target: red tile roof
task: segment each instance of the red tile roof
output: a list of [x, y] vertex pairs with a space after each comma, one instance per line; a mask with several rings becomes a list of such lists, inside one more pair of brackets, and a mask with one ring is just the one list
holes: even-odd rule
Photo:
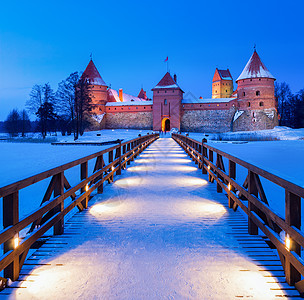
[[142, 87], [138, 95], [138, 98], [141, 98], [147, 100], [148, 98], [146, 95], [146, 91], [142, 90], [144, 89]]
[[106, 86], [106, 84], [99, 73], [95, 65], [91, 59], [88, 65], [82, 75], [83, 76], [87, 79], [89, 80], [90, 84], [101, 85]]

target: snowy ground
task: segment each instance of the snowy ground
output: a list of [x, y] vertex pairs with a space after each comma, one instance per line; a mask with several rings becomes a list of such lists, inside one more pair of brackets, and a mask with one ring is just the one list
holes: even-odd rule
[[[216, 142], [208, 141], [208, 144], [227, 153], [237, 157], [243, 160], [259, 167], [282, 178], [294, 183], [304, 188], [304, 176], [303, 178], [304, 162], [303, 156], [304, 152], [304, 140], [285, 140], [283, 141], [275, 141], [253, 142], [244, 143], [222, 142]], [[266, 193], [270, 206], [283, 217], [285, 216], [285, 192], [283, 188], [281, 188], [265, 179], [261, 178], [262, 183]], [[241, 167], [237, 166], [237, 181], [242, 185], [247, 175], [247, 170]], [[201, 141], [203, 134], [195, 133], [190, 133], [190, 137], [195, 139]], [[228, 160], [224, 159], [226, 170], [228, 170]], [[304, 211], [302, 207], [303, 222], [304, 220]]]
[[[0, 172], [3, 176], [0, 176], [0, 187], [7, 185], [69, 162], [97, 152], [110, 147], [112, 145], [98, 146], [53, 146], [47, 143], [12, 143], [2, 141], [0, 144]], [[21, 218], [40, 206], [41, 201], [49, 183], [50, 179], [46, 179], [20, 191], [19, 209]], [[111, 141], [119, 138], [125, 141], [138, 137], [138, 134], [144, 135], [149, 131], [141, 130], [104, 130], [97, 132], [86, 132], [80, 139], [80, 141]], [[71, 185], [76, 185], [80, 180], [79, 167], [73, 167], [64, 173]], [[0, 230], [2, 227], [2, 201], [0, 201]], [[93, 169], [95, 160], [89, 161], [89, 171]], [[59, 140], [73, 141], [72, 135]], [[97, 133], [101, 133], [101, 137], [97, 137]]]
[[259, 271], [262, 267], [255, 264], [233, 236], [229, 233], [232, 229], [228, 224], [232, 214], [242, 219], [242, 214], [227, 209], [222, 203], [227, 203], [227, 198], [222, 194], [216, 194], [216, 184], [208, 184], [206, 179], [178, 145], [172, 139], [159, 139], [139, 156], [114, 184], [106, 186], [103, 194], [95, 197], [88, 210], [73, 217], [74, 223], [66, 229], [67, 236], [63, 239], [54, 237], [48, 247], [56, 247], [54, 252], [48, 251], [48, 258], [36, 256], [40, 263], [51, 264], [44, 266], [37, 266], [21, 285], [23, 288], [10, 290], [12, 294], [8, 299], [210, 299], [214, 300], [233, 299], [237, 297], [256, 299], [275, 299], [275, 295], [281, 294], [276, 283], [266, 283], [275, 279], [264, 277], [269, 272]]

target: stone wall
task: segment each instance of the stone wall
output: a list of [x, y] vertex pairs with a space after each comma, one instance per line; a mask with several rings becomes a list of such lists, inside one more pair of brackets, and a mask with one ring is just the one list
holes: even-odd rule
[[207, 132], [227, 132], [232, 130], [232, 122], [235, 111], [233, 107], [228, 110], [194, 110], [184, 111], [182, 115], [181, 124], [181, 131]]
[[247, 110], [242, 113], [233, 123], [233, 131], [251, 131], [260, 130], [271, 129], [278, 125], [278, 117], [277, 113], [275, 109], [267, 109], [263, 110]]
[[132, 129], [142, 129], [151, 130], [153, 126], [153, 117], [152, 112], [142, 112], [132, 113], [124, 112], [121, 112], [117, 113], [107, 113], [105, 117], [105, 128], [110, 129], [117, 129], [121, 128]]

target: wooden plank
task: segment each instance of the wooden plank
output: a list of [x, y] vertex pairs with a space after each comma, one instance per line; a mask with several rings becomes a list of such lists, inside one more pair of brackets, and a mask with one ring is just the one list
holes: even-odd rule
[[[55, 174], [55, 178], [54, 197], [59, 196], [64, 194], [64, 173], [62, 172], [56, 175]], [[64, 220], [63, 218], [57, 222], [54, 226], [54, 235], [59, 235], [63, 233], [64, 231]], [[64, 208], [64, 201], [61, 201], [54, 209], [54, 213], [62, 212]]]

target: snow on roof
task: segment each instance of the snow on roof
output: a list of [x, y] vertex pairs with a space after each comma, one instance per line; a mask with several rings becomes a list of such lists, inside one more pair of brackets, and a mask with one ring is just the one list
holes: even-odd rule
[[99, 73], [95, 65], [91, 59], [88, 65], [82, 75], [83, 76], [88, 79], [90, 84], [99, 85], [107, 86], [106, 85], [106, 84]]
[[[146, 102], [146, 100], [142, 98], [137, 97], [129, 94], [123, 93], [123, 102], [134, 102], [132, 101]], [[109, 93], [111, 93], [114, 98], [116, 102], [113, 103], [119, 102], [121, 103], [119, 96], [117, 91], [113, 89], [109, 89]]]
[[153, 101], [151, 100], [147, 101], [137, 101], [115, 102], [109, 102], [105, 105], [108, 106], [112, 106], [110, 107], [115, 106], [146, 106], [153, 105]]
[[167, 72], [157, 85], [153, 88], [155, 89], [172, 88], [180, 88], [177, 84], [172, 77], [169, 72]]
[[232, 80], [232, 77], [230, 72], [228, 68], [227, 70], [218, 70], [220, 77], [224, 80]]
[[197, 104], [210, 103], [227, 103], [231, 101], [237, 99], [235, 98], [211, 98], [207, 99], [183, 99], [182, 102], [184, 104], [192, 104], [199, 103]]
[[252, 55], [241, 74], [236, 81], [238, 81], [242, 79], [255, 78], [270, 78], [275, 79], [274, 77], [268, 70], [261, 60], [259, 56], [255, 50], [253, 54], [254, 55]]

